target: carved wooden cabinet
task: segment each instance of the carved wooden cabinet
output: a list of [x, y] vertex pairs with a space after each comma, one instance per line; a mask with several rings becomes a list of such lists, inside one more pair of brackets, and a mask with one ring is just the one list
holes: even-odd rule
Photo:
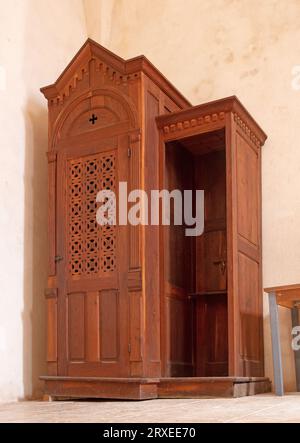
[[[145, 398], [214, 395], [242, 395], [268, 390], [269, 382], [264, 378], [263, 357], [261, 256], [261, 148], [267, 137], [236, 97], [232, 97], [193, 107], [145, 57], [141, 56], [125, 61], [89, 39], [55, 83], [41, 89], [48, 101], [49, 117], [49, 275], [46, 293], [48, 334], [47, 345], [48, 374], [43, 376], [46, 392], [54, 397]], [[96, 219], [96, 195], [101, 188], [117, 192], [120, 181], [128, 183], [128, 190], [142, 189], [148, 192], [154, 189], [205, 189], [205, 222], [203, 235], [196, 237], [184, 236], [184, 226], [98, 225]]]

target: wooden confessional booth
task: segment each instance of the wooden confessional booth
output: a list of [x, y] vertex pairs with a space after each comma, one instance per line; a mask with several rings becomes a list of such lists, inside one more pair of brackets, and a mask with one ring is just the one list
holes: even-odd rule
[[[48, 374], [41, 377], [45, 382], [45, 393], [55, 398], [77, 398], [84, 397], [137, 399], [212, 396], [241, 396], [269, 391], [271, 382], [264, 377], [262, 305], [261, 254], [261, 148], [267, 136], [235, 96], [193, 107], [143, 55], [126, 61], [89, 39], [54, 84], [41, 89], [48, 101], [49, 117], [49, 277], [46, 291], [47, 313], [47, 358]], [[127, 182], [128, 190], [189, 189], [204, 189], [205, 209], [204, 233], [196, 238], [184, 235], [186, 226], [136, 225], [99, 225], [96, 220], [96, 195], [101, 188], [118, 192], [119, 181]]]

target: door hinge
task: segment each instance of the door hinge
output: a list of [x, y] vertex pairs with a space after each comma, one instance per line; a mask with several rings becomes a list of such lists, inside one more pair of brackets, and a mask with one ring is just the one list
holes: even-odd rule
[[131, 148], [128, 148], [128, 157], [131, 157]]
[[128, 347], [128, 353], [131, 353], [131, 345], [129, 342]]

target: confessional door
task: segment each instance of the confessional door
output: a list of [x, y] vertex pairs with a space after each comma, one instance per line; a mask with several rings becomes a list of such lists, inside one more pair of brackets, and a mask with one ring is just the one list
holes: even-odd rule
[[79, 135], [66, 140], [58, 146], [57, 169], [57, 217], [56, 224], [57, 234], [56, 261], [58, 284], [58, 375], [79, 376], [123, 377], [129, 376], [128, 347], [127, 276], [128, 266], [127, 259], [128, 243], [127, 226], [108, 225], [102, 226], [97, 223], [96, 213], [101, 203], [96, 203], [96, 194], [103, 189], [113, 190], [117, 197], [119, 181], [127, 181], [128, 161], [128, 133], [105, 139], [96, 136], [88, 138]]

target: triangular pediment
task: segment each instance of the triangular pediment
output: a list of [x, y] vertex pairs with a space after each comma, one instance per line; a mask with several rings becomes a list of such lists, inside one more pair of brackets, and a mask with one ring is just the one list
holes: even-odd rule
[[76, 54], [55, 82], [54, 84], [41, 88], [41, 91], [47, 99], [54, 99], [63, 94], [68, 94], [68, 87], [71, 89], [75, 89], [78, 81], [81, 81], [83, 76], [89, 69], [89, 63], [93, 60], [101, 62], [105, 65], [103, 69], [111, 69], [120, 75], [124, 74], [126, 70], [126, 61], [111, 52], [102, 46], [90, 39], [88, 39]]
[[[65, 96], [69, 96], [72, 91], [77, 88], [78, 83], [82, 80], [85, 74], [88, 74], [90, 83], [93, 77], [92, 68], [104, 72], [114, 83], [119, 84], [123, 82], [127, 82], [137, 77], [139, 73], [143, 72], [147, 75], [176, 102], [184, 108], [191, 105], [182, 95], [145, 56], [142, 55], [128, 60], [125, 60], [107, 49], [91, 39], [87, 40], [61, 74], [55, 82], [51, 85], [41, 88], [41, 91], [48, 100], [63, 100]], [[93, 62], [96, 66], [92, 67]]]

